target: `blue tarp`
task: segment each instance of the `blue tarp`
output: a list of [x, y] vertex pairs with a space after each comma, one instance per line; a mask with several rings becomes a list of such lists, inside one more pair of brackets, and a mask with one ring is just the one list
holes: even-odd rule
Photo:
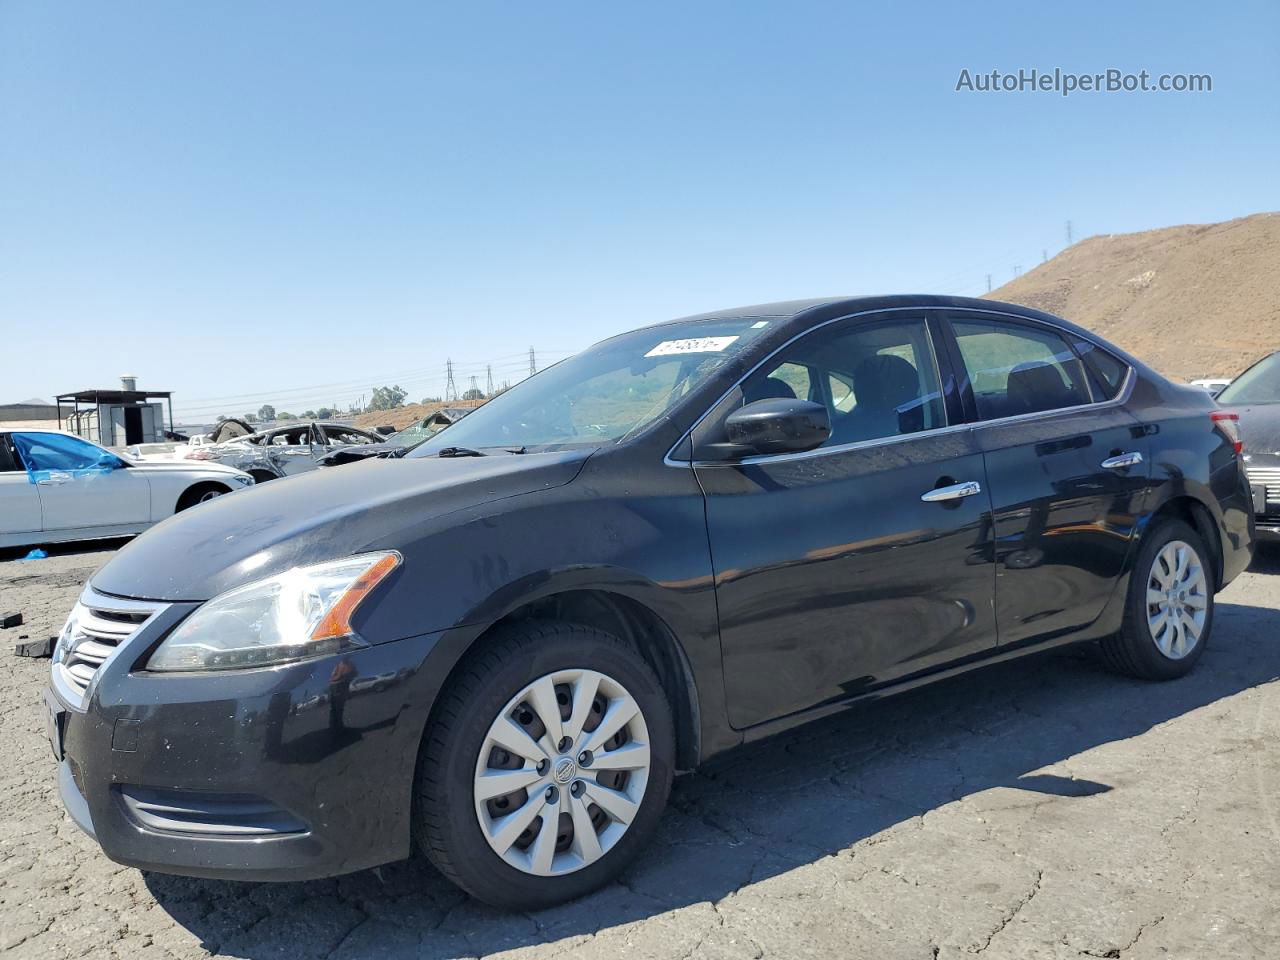
[[110, 473], [120, 462], [116, 456], [106, 451], [73, 437], [49, 433], [13, 433], [11, 438], [25, 467], [31, 484], [49, 479], [55, 474], [77, 477]]

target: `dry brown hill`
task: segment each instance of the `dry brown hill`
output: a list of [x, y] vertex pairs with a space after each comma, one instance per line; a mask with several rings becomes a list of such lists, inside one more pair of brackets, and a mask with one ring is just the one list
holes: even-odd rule
[[424, 404], [410, 404], [393, 410], [368, 412], [357, 416], [351, 421], [354, 425], [367, 429], [375, 429], [379, 426], [388, 425], [398, 429], [402, 429], [444, 407], [474, 407], [482, 405], [478, 402], [464, 401], [456, 401], [447, 403], [439, 402]]
[[1033, 270], [992, 292], [988, 297], [1038, 308], [1069, 319], [1111, 340], [1174, 380], [1213, 376], [1233, 376], [1262, 355], [1280, 348], [1280, 213], [1263, 213], [1217, 224], [1178, 226], [1136, 233], [1095, 236], [1079, 242]]

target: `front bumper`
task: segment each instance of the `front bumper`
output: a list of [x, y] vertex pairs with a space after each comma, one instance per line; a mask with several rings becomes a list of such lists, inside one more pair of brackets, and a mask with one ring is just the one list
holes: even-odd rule
[[1269, 543], [1280, 543], [1280, 517], [1268, 516], [1258, 516], [1256, 520], [1255, 537], [1258, 542]]
[[55, 686], [46, 691], [56, 755], [61, 744], [58, 785], [67, 812], [116, 862], [159, 872], [237, 880], [301, 880], [351, 872], [408, 856], [412, 784], [421, 735], [438, 681], [423, 667], [439, 636], [429, 635], [377, 645], [343, 655], [267, 669], [196, 674], [149, 674], [133, 669], [148, 643], [143, 631], [103, 665], [82, 707]]

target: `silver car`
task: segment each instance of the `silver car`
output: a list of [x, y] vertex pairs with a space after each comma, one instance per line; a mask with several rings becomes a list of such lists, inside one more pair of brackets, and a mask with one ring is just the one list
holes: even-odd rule
[[194, 446], [183, 458], [194, 460], [213, 460], [249, 473], [259, 483], [316, 469], [320, 458], [345, 447], [383, 442], [384, 438], [372, 432], [338, 423], [312, 422], [279, 427], [236, 437], [227, 441]]

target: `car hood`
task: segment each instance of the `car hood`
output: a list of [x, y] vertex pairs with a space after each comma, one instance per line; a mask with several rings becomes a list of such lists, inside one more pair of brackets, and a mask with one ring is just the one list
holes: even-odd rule
[[203, 601], [229, 589], [306, 563], [314, 563], [379, 549], [394, 549], [413, 542], [447, 514], [499, 500], [567, 484], [577, 475], [591, 450], [465, 458], [373, 459], [356, 469], [321, 470], [252, 487], [237, 495], [215, 499], [169, 518], [127, 545], [91, 579], [94, 589], [117, 596], [166, 601]]
[[1241, 406], [1227, 405], [1228, 409], [1239, 414], [1246, 456], [1251, 460], [1272, 462], [1280, 461], [1280, 404], [1257, 404]]
[[177, 459], [178, 460], [145, 459], [130, 461], [130, 469], [136, 469], [143, 473], [181, 471], [206, 473], [211, 474], [241, 475], [244, 471], [213, 461]]

